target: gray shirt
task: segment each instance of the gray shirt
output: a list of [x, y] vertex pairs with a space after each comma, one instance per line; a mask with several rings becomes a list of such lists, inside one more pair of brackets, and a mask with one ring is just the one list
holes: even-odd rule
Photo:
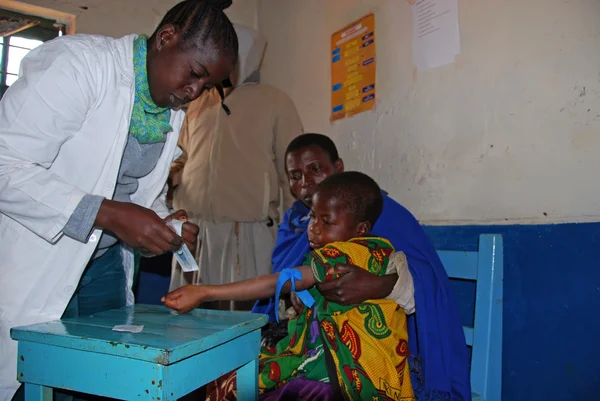
[[[147, 175], [155, 168], [164, 147], [165, 141], [149, 144], [140, 144], [135, 137], [129, 136], [124, 152], [117, 180], [113, 200], [123, 202], [131, 202], [131, 195], [137, 191], [139, 184], [138, 180]], [[78, 241], [85, 243], [92, 233], [97, 214], [104, 197], [88, 194], [83, 197], [63, 229], [64, 234]], [[101, 238], [97, 249], [93, 257], [96, 258], [102, 255], [110, 247], [118, 242], [118, 238], [112, 233], [105, 231]]]

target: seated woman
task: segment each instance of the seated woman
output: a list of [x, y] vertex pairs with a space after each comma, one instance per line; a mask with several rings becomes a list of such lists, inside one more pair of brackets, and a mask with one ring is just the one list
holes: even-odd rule
[[313, 285], [335, 278], [334, 268], [339, 264], [351, 263], [376, 275], [384, 275], [394, 249], [386, 239], [368, 236], [372, 227], [381, 213], [383, 206], [382, 192], [374, 180], [361, 173], [349, 172], [334, 175], [323, 181], [313, 195], [308, 234], [311, 249], [302, 266], [296, 269], [285, 269], [278, 273], [229, 284], [213, 286], [186, 286], [169, 293], [163, 298], [165, 305], [180, 312], [186, 312], [203, 302], [217, 300], [238, 300], [242, 301], [260, 299], [296, 289], [308, 304], [298, 318], [290, 319], [288, 336], [275, 347], [261, 349], [259, 387], [268, 392], [300, 377], [310, 380], [331, 383], [330, 399], [363, 400], [371, 399], [414, 400], [407, 359], [408, 353], [408, 340], [405, 311], [392, 300], [373, 300], [350, 306], [328, 302]]
[[[401, 271], [401, 278], [396, 274], [378, 276], [352, 265], [338, 265], [335, 273], [344, 273], [340, 278], [316, 284], [319, 290], [327, 300], [345, 305], [357, 304], [370, 299], [393, 299], [409, 313], [408, 325], [411, 373], [416, 400], [471, 400], [468, 354], [455, 300], [451, 292], [449, 279], [431, 242], [417, 220], [408, 210], [384, 193], [383, 211], [372, 230], [372, 234], [388, 239], [397, 251], [401, 251], [406, 255], [409, 273], [408, 277]], [[291, 192], [297, 200], [287, 212], [279, 228], [276, 245], [272, 257], [274, 274], [285, 268], [300, 265], [309, 249], [309, 242], [307, 229], [312, 198], [318, 184], [329, 176], [344, 171], [344, 164], [332, 140], [325, 135], [315, 134], [304, 134], [294, 139], [289, 145], [286, 152], [286, 168]], [[273, 300], [264, 300], [255, 306], [254, 312], [268, 313], [274, 320]], [[320, 383], [302, 386], [306, 391], [316, 392], [325, 391]]]

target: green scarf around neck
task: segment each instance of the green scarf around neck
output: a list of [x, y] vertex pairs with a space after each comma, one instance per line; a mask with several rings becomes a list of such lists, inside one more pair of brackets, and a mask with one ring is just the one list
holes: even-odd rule
[[162, 142], [166, 134], [172, 130], [170, 123], [170, 116], [171, 112], [169, 108], [162, 108], [157, 106], [152, 99], [149, 86], [146, 63], [147, 53], [147, 36], [141, 35], [134, 40], [134, 60], [133, 60], [135, 80], [135, 97], [130, 124], [129, 133], [141, 144], [148, 144]]

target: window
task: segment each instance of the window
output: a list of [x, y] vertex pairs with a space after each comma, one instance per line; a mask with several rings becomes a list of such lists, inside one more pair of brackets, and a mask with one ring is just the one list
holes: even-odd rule
[[[5, 91], [17, 80], [22, 59], [33, 49], [39, 46], [45, 41], [53, 39], [62, 34], [62, 26], [52, 21], [39, 18], [34, 19], [39, 20], [39, 24], [11, 35], [0, 38], [0, 98], [4, 95]], [[11, 16], [25, 16], [4, 10], [0, 10], [0, 16], [8, 15]]]
[[[43, 43], [41, 40], [29, 39], [14, 35], [6, 38], [1, 38], [2, 47], [1, 68], [2, 80], [1, 84], [7, 87], [11, 85], [17, 80], [22, 59], [26, 56], [28, 52]], [[6, 51], [4, 50], [4, 46], [6, 46]]]

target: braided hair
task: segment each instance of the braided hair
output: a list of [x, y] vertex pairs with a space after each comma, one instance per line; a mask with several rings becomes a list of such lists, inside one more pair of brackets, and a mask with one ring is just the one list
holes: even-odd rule
[[237, 61], [238, 53], [238, 40], [233, 25], [223, 11], [232, 4], [232, 0], [184, 0], [176, 5], [167, 12], [150, 39], [154, 39], [161, 27], [170, 24], [179, 29], [182, 37], [182, 45], [198, 48], [210, 48], [214, 50], [228, 52], [231, 56], [234, 63]]

